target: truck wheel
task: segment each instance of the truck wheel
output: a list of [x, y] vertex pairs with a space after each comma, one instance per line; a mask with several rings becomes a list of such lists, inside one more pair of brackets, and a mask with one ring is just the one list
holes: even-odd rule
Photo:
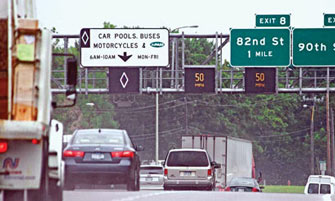
[[31, 201], [43, 201], [47, 200], [47, 185], [46, 185], [48, 181], [47, 169], [48, 163], [48, 139], [46, 138], [44, 138], [42, 144], [43, 142], [42, 158], [42, 172], [41, 177], [40, 188], [36, 190], [28, 190], [28, 200]]
[[53, 179], [50, 179], [49, 177], [49, 197], [48, 201], [63, 201], [63, 191], [61, 187], [57, 185], [57, 180]]
[[4, 197], [3, 195], [4, 201], [14, 201], [23, 200], [23, 190], [4, 190]]

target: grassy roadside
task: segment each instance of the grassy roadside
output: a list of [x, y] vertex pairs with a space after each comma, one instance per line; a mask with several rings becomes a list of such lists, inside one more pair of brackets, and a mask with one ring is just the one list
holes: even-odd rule
[[287, 186], [267, 185], [262, 191], [266, 193], [297, 193], [302, 194], [304, 191], [304, 186]]

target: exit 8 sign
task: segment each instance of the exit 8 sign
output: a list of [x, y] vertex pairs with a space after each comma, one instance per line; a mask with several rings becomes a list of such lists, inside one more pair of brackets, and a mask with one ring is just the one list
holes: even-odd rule
[[256, 15], [256, 27], [289, 27], [290, 25], [290, 15]]

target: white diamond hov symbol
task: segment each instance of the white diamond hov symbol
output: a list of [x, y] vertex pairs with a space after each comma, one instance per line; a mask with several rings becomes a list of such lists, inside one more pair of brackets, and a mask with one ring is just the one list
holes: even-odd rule
[[82, 34], [82, 39], [85, 45], [86, 45], [89, 39], [89, 37], [86, 31], [85, 31], [83, 35]]
[[120, 82], [123, 88], [125, 88], [127, 85], [129, 81], [129, 80], [125, 72], [124, 71], [120, 79]]

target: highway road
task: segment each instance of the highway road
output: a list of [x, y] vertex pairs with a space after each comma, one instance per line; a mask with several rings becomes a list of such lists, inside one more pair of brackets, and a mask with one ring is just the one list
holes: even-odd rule
[[335, 201], [335, 196], [325, 195], [315, 195], [293, 194], [285, 194], [263, 193], [243, 193], [221, 192], [192, 191], [167, 191], [157, 190], [159, 191], [142, 190], [138, 192], [129, 192], [121, 190], [111, 190], [103, 189], [105, 190], [91, 189], [80, 189], [73, 191], [64, 191], [64, 201], [210, 201], [214, 200], [225, 201], [292, 201]]

